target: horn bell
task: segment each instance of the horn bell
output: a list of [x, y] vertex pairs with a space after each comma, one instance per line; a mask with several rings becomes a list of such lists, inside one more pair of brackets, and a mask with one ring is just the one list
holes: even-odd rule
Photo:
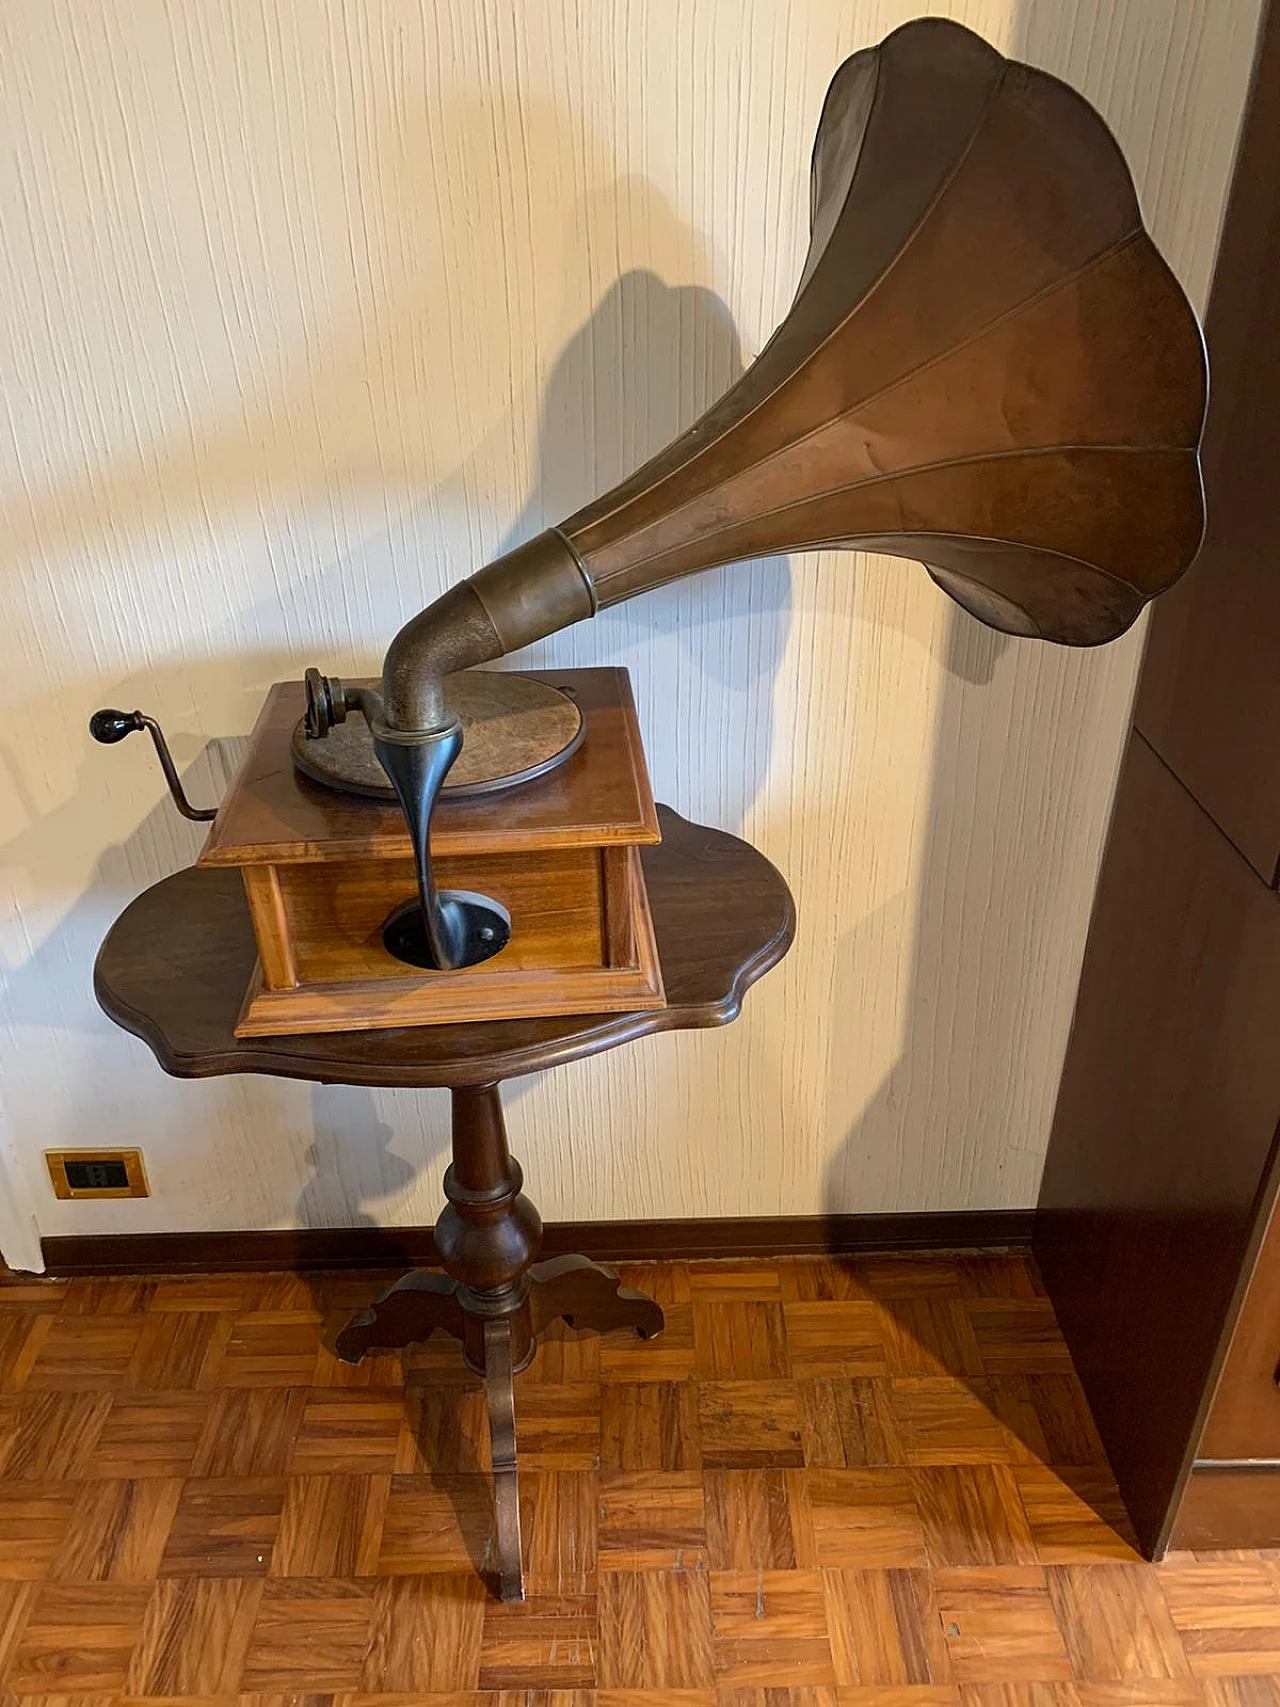
[[750, 370], [692, 428], [620, 485], [554, 529], [568, 546], [603, 607], [704, 568], [758, 555], [844, 544], [919, 560], [952, 597], [990, 627], [1074, 646], [1116, 638], [1193, 560], [1204, 524], [1197, 450], [1206, 400], [1206, 365], [1201, 331], [1180, 286], [1144, 230], [1132, 180], [1117, 143], [1094, 108], [1055, 77], [1005, 58], [971, 31], [941, 18], [909, 23], [839, 67], [827, 95], [813, 150], [810, 247], [792, 308]]

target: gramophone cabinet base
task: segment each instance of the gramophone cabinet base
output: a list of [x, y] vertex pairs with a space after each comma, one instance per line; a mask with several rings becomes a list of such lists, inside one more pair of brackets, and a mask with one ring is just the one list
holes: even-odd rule
[[456, 857], [437, 861], [441, 887], [476, 890], [500, 900], [513, 915], [512, 941], [495, 959], [461, 971], [435, 974], [405, 967], [382, 946], [382, 925], [394, 907], [415, 893], [413, 865], [401, 860], [246, 866], [242, 872], [260, 954], [235, 1034], [247, 1037], [657, 1008], [665, 1002], [638, 847], [548, 849], [535, 854]]
[[[582, 715], [582, 737], [562, 764], [542, 776], [479, 798], [442, 801], [433, 820], [432, 845], [438, 886], [493, 896], [512, 914], [512, 939], [495, 958], [458, 972], [438, 973], [407, 965], [387, 952], [381, 936], [389, 914], [417, 893], [411, 843], [398, 806], [333, 790], [296, 771], [292, 736], [304, 703], [301, 682], [273, 686], [200, 859], [201, 866], [238, 866], [248, 900], [259, 955], [235, 1033], [244, 1038], [641, 1010], [665, 1005], [639, 849], [661, 840], [627, 675], [617, 667], [522, 673], [572, 698]], [[504, 740], [517, 771], [528, 755], [524, 714], [491, 693], [496, 709], [488, 747], [500, 760]]]

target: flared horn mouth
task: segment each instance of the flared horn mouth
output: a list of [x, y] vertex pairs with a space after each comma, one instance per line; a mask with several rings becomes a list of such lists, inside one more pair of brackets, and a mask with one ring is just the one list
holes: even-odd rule
[[1124, 632], [1149, 598], [1174, 582], [1196, 555], [1204, 523], [1197, 450], [1206, 402], [1206, 358], [1196, 316], [1144, 229], [1131, 177], [1115, 139], [1092, 106], [1054, 77], [1004, 58], [970, 31], [940, 18], [912, 22], [841, 66], [829, 89], [813, 151], [811, 245], [793, 307], [749, 372], [694, 427], [620, 486], [560, 526], [592, 577], [602, 606], [713, 564], [843, 543], [921, 560], [950, 594], [989, 626], [1068, 644], [1098, 644]]

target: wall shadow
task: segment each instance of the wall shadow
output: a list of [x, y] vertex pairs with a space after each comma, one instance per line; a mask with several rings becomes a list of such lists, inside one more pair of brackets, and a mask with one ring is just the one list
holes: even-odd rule
[[[963, 1200], [946, 1206], [974, 1209], [1035, 1205], [1041, 1149], [1040, 1109], [1027, 1106], [1018, 1063], [1034, 1057], [1060, 1063], [1066, 1030], [1047, 1010], [1028, 1020], [1016, 981], [996, 964], [968, 1003], [940, 1014], [939, 990], [960, 946], [963, 926], [985, 907], [992, 932], [1031, 969], [1049, 962], [1042, 952], [1058, 918], [1083, 937], [1078, 873], [1071, 869], [1071, 850], [1096, 839], [1061, 832], [1065, 816], [1048, 786], [1054, 782], [1093, 820], [1099, 811], [1098, 787], [1075, 774], [1055, 722], [1066, 704], [1084, 747], [1119, 758], [1115, 676], [1105, 705], [1099, 702], [1107, 671], [1126, 666], [1063, 651], [1031, 678], [1040, 693], [1020, 703], [1026, 718], [1017, 733], [1025, 832], [1003, 839], [1000, 864], [973, 878], [967, 852], [989, 840], [985, 832], [1000, 805], [1011, 746], [995, 710], [988, 719], [995, 738], [980, 746], [964, 738], [977, 728], [978, 695], [995, 708], [1012, 705], [1012, 675], [1020, 649], [1042, 645], [989, 632], [957, 606], [947, 619], [924, 852], [908, 917], [893, 921], [912, 946], [898, 1057], [830, 1159], [823, 1199], [830, 1214], [858, 1212], [858, 1185], [875, 1157], [899, 1145], [903, 1132], [933, 1131], [952, 1148], [946, 1178], [960, 1177]], [[1106, 1459], [1064, 1347], [1048, 1345], [1051, 1306], [1042, 1293], [1028, 1308], [1025, 1373], [1007, 1378], [985, 1376], [972, 1348], [938, 1334], [918, 1302], [888, 1297], [882, 1301], [907, 1345], [916, 1345], [922, 1361], [967, 1388], [1030, 1456], [1046, 1462], [1126, 1543], [1132, 1540], [1123, 1510], [1107, 1486]], [[1115, 9], [1098, 0], [1018, 0], [1004, 52], [1063, 74], [1106, 110], [1115, 63], [1099, 66], [1096, 50]], [[1123, 24], [1126, 47], [1144, 43], [1155, 56], [1168, 47], [1174, 9], [1160, 0], [1138, 0]], [[883, 932], [883, 919], [861, 919], [841, 940], [833, 1003], [849, 1003], [861, 943]], [[965, 1171], [988, 1133], [1011, 1133], [1012, 1184]], [[927, 1181], [917, 1176], [903, 1190], [922, 1207], [928, 1200]], [[1140, 633], [1118, 643], [1135, 667], [1142, 643]], [[1033, 1317], [1047, 1335], [1039, 1363], [1030, 1338]], [[1029, 1120], [1036, 1121], [1023, 1155], [1012, 1154]], [[1074, 1426], [1079, 1458], [1059, 1445]], [[1081, 63], [1063, 65], [1064, 50]], [[1020, 1354], [1009, 1346], [1010, 1369]]]
[[[195, 1082], [172, 1080], [160, 1072], [143, 1044], [127, 1037], [95, 1004], [91, 971], [98, 947], [117, 916], [143, 888], [195, 860], [208, 828], [181, 818], [165, 792], [135, 821], [130, 801], [145, 770], [149, 794], [161, 785], [148, 739], [138, 734], [119, 750], [94, 746], [83, 725], [83, 750], [71, 788], [58, 806], [43, 811], [29, 795], [17, 757], [8, 744], [0, 745], [0, 757], [28, 822], [0, 845], [0, 867], [12, 871], [33, 903], [64, 895], [66, 861], [83, 842], [86, 821], [114, 833], [55, 925], [0, 968], [0, 1009], [16, 1045], [52, 1032], [63, 1039], [64, 1070], [33, 1084], [17, 1072], [7, 1075], [2, 1094], [16, 1126], [61, 1146], [137, 1146], [151, 1154], [153, 1198], [129, 1209], [160, 1230], [215, 1224], [220, 1179], [219, 1139], [226, 1124], [278, 1130], [282, 1111], [297, 1094], [282, 1082], [247, 1076]], [[205, 743], [174, 733], [170, 741], [185, 789], [195, 806], [217, 805], [244, 750], [240, 736]], [[201, 679], [201, 669], [184, 669], [179, 689], [165, 670], [83, 689], [85, 717], [99, 704], [149, 707]], [[20, 1183], [37, 1210], [50, 1190], [32, 1143], [19, 1153]], [[165, 1183], [187, 1198], [184, 1216], [166, 1221], [161, 1207]], [[263, 1224], [278, 1223], [291, 1201], [263, 1191]], [[183, 1135], [181, 1158], [175, 1162], [164, 1153], [175, 1130]], [[135, 1049], [140, 1071], [134, 1079], [122, 1070], [122, 1056]], [[269, 1178], [269, 1152], [258, 1179]], [[210, 683], [222, 669], [209, 662]], [[107, 1204], [107, 1227], [118, 1206]]]
[[[631, 269], [614, 282], [556, 360], [540, 408], [534, 486], [494, 554], [510, 549], [614, 485], [677, 436], [744, 372], [737, 333], [727, 307], [710, 289], [667, 285], [648, 269]], [[660, 799], [680, 798], [679, 781], [690, 735], [663, 697], [659, 685], [678, 666], [698, 675], [699, 726], [692, 734], [742, 756], [722, 781], [720, 811], [700, 810], [710, 821], [737, 828], [763, 782], [771, 747], [770, 692], [787, 639], [790, 598], [788, 559], [774, 557], [694, 577], [616, 608], [488, 667], [527, 668], [619, 664], [630, 670], [655, 792]], [[316, 1176], [305, 1186], [294, 1211], [300, 1226], [334, 1200], [332, 1189]], [[504, 1086], [504, 1102], [512, 1109], [533, 1081], [520, 1078]], [[442, 1096], [433, 1127], [442, 1151], [448, 1141], [445, 1102]], [[320, 1088], [312, 1104], [318, 1130], [333, 1092]], [[316, 1144], [311, 1153], [316, 1162], [341, 1159], [333, 1147]], [[683, 350], [697, 352], [692, 381], [679, 356]]]
[[372, 1092], [366, 1087], [312, 1084], [311, 1101], [313, 1136], [303, 1159], [312, 1172], [297, 1201], [295, 1223], [298, 1227], [373, 1227], [381, 1224], [367, 1209], [377, 1198], [411, 1186], [417, 1175], [411, 1162], [391, 1150], [396, 1135], [392, 1126], [382, 1118]]
[[[57, 1086], [62, 1142], [74, 1142], [86, 1108], [94, 1107], [93, 1141], [143, 1143], [182, 1128], [181, 1190], [194, 1175], [218, 1178], [217, 1136], [297, 1127], [299, 1087], [254, 1077], [173, 1085], [160, 1078], [120, 1100], [101, 1092], [120, 1076], [120, 1035], [91, 999], [89, 970], [100, 939], [134, 893], [195, 858], [205, 831], [178, 818], [159, 785], [141, 736], [120, 751], [97, 749], [84, 735], [60, 804], [48, 809], [30, 795], [18, 757], [2, 748], [28, 821], [0, 849], [31, 909], [57, 921], [23, 939], [0, 979], [0, 1001], [16, 1032], [49, 1030], [77, 1039]], [[412, 478], [424, 495], [327, 562], [247, 608], [228, 608], [203, 628], [197, 653], [103, 685], [94, 676], [29, 699], [22, 711], [33, 720], [81, 721], [99, 704], [139, 705], [161, 718], [196, 803], [220, 799], [244, 744], [243, 737], [206, 743], [181, 731], [187, 706], [247, 729], [266, 686], [312, 662], [371, 671], [399, 620], [481, 562], [442, 564], [439, 586], [401, 573], [459, 506], [473, 507], [493, 435], [519, 435], [519, 410], [508, 409], [489, 434], [447, 468], [406, 459], [389, 473]], [[743, 370], [737, 335], [725, 304], [700, 285], [669, 287], [649, 269], [632, 267], [611, 284], [554, 365], [539, 407], [535, 481], [495, 550], [527, 537], [617, 481], [696, 418]], [[679, 798], [679, 734], [652, 681], [673, 652], [695, 656], [713, 690], [701, 696], [700, 715], [743, 757], [724, 782], [718, 822], [736, 823], [753, 799], [768, 760], [768, 687], [787, 637], [786, 561], [772, 560], [682, 583], [511, 660], [510, 665], [619, 663], [631, 666], [660, 793]], [[248, 452], [271, 439], [287, 401], [274, 393], [250, 398], [224, 436], [211, 421], [148, 448], [147, 466], [165, 478], [139, 480], [137, 459], [123, 454], [84, 490], [35, 492], [28, 539], [80, 552], [102, 547], [106, 518], [126, 533], [152, 526], [160, 502], [199, 513], [211, 496], [233, 507], [261, 495], [275, 464]], [[311, 1096], [308, 1177], [282, 1199], [264, 1155], [255, 1198], [255, 1224], [370, 1222], [368, 1205], [409, 1188], [422, 1167], [437, 1173], [447, 1145], [446, 1099], [383, 1091], [345, 1098], [335, 1088], [317, 1087]], [[622, 178], [567, 212], [563, 265], [576, 271], [585, 264], [588, 235], [626, 217], [648, 233], [657, 254], [698, 253], [698, 241], [645, 182]], [[305, 642], [246, 649], [243, 637], [279, 630], [284, 617], [311, 634]], [[407, 316], [429, 309], [439, 279], [403, 279]], [[542, 114], [531, 138], [533, 153], [564, 151], [555, 115]], [[87, 829], [112, 839], [87, 875], [71, 851], [83, 846]], [[24, 1129], [35, 1089], [16, 1076], [8, 1095]], [[285, 478], [289, 502], [319, 488], [325, 463], [305, 469], [308, 487]], [[187, 1199], [185, 1224], [213, 1218], [212, 1192]], [[416, 1166], [393, 1152], [391, 1133], [409, 1127]], [[463, 104], [457, 114], [460, 138], [488, 119]], [[333, 353], [336, 371], [358, 368], [358, 343]], [[23, 1182], [37, 1203], [44, 1187], [28, 1153]], [[403, 194], [404, 150], [385, 190], [390, 202]], [[155, 805], [135, 816], [144, 766]], [[358, 468], [354, 482], [385, 480], [388, 471]], [[200, 447], [199, 469], [182, 462], [192, 443]], [[294, 364], [285, 358], [278, 369], [285, 390]], [[748, 715], [755, 719], [750, 742], [738, 733]], [[372, 589], [352, 609], [352, 586]]]
[[[499, 544], [504, 552], [606, 492], [676, 438], [742, 377], [745, 365], [736, 328], [726, 304], [712, 290], [696, 285], [667, 286], [651, 269], [634, 267], [615, 280], [555, 363], [542, 400], [537, 440], [537, 478], [518, 516]], [[772, 735], [767, 713], [790, 626], [790, 565], [785, 555], [742, 562], [681, 580], [608, 610], [503, 662], [509, 668], [620, 663], [630, 670], [655, 789], [663, 799], [677, 794], [687, 767], [678, 707], [655, 685], [691, 672], [696, 678], [699, 734], [744, 759], [724, 785], [714, 821], [724, 827], [739, 827], [768, 768]], [[598, 195], [579, 217], [607, 226], [610, 218]]]

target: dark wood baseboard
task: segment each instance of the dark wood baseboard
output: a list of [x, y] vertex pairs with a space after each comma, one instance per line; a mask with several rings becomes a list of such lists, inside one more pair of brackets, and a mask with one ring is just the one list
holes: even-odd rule
[[1175, 1523], [1170, 1545], [1175, 1549], [1210, 1551], [1225, 1549], [1269, 1549], [1280, 1547], [1280, 1464], [1217, 1464], [1196, 1464], [1190, 1476]]
[[[1017, 1210], [785, 1217], [574, 1222], [547, 1225], [542, 1252], [547, 1257], [576, 1251], [602, 1261], [854, 1254], [1029, 1246], [1035, 1211]], [[65, 1236], [45, 1238], [41, 1245], [49, 1273], [56, 1275], [387, 1268], [434, 1265], [435, 1253], [432, 1228], [356, 1228]]]

